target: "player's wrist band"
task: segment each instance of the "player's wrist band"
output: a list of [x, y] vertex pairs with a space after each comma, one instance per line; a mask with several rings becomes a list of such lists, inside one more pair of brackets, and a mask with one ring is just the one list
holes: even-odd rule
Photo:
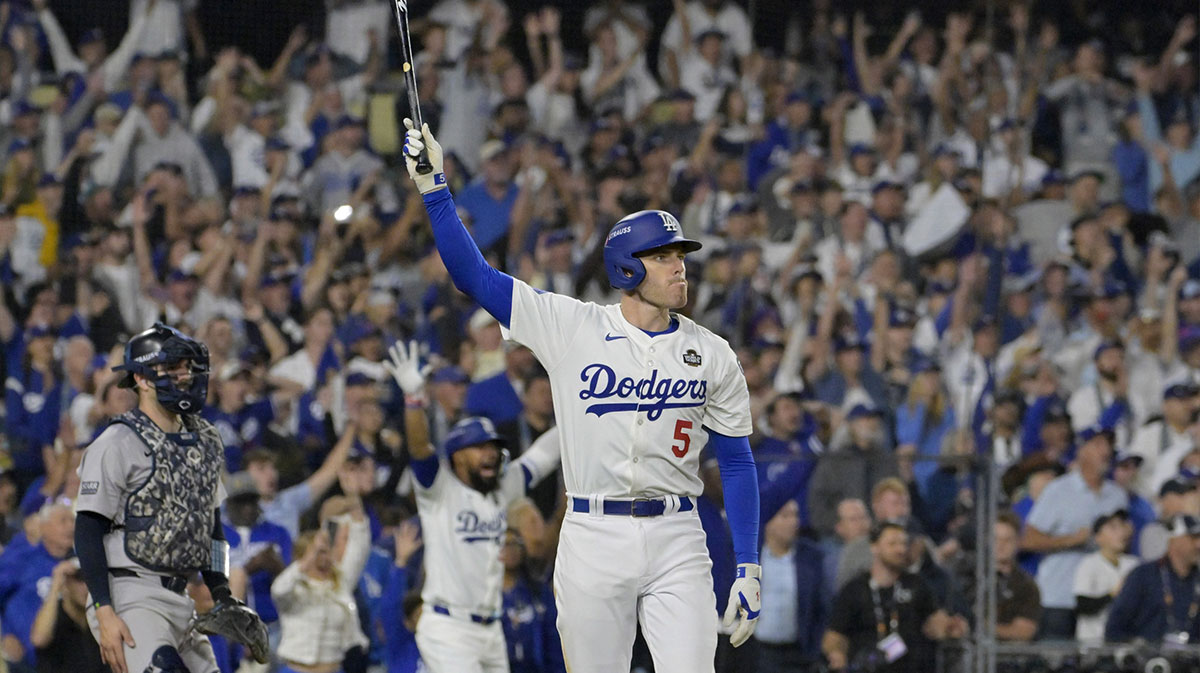
[[422, 394], [409, 394], [405, 393], [405, 408], [410, 409], [417, 409], [424, 408], [426, 404], [426, 397]]

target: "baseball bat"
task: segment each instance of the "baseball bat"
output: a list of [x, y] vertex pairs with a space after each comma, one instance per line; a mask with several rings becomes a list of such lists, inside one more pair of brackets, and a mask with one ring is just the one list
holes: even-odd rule
[[[402, 70], [404, 75], [411, 117], [417, 130], [421, 130], [423, 126], [423, 120], [419, 100], [408, 21], [407, 0], [394, 0], [394, 6], [395, 16], [400, 37], [402, 64]], [[418, 173], [424, 175], [430, 173], [433, 169], [428, 157], [428, 152], [424, 149], [418, 156], [416, 167]]]

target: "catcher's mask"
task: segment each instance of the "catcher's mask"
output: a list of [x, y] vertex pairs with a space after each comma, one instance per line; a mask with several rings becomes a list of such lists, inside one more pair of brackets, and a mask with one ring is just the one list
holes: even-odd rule
[[[161, 323], [155, 325], [130, 339], [125, 347], [124, 362], [112, 369], [126, 374], [117, 385], [124, 388], [132, 388], [136, 385], [134, 374], [140, 375], [152, 381], [155, 387], [158, 401], [169, 411], [179, 414], [194, 414], [200, 411], [206, 401], [209, 372], [209, 352], [205, 345], [175, 329]], [[191, 379], [181, 388], [167, 369], [182, 362], [186, 362]]]

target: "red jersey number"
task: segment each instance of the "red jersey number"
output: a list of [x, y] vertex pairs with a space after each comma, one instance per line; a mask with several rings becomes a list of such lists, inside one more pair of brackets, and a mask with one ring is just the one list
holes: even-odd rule
[[682, 441], [682, 446], [673, 444], [672, 449], [673, 454], [678, 458], [683, 458], [689, 450], [690, 446], [690, 437], [686, 431], [691, 429], [693, 425], [692, 421], [680, 419], [678, 419], [676, 423], [674, 434], [674, 439]]

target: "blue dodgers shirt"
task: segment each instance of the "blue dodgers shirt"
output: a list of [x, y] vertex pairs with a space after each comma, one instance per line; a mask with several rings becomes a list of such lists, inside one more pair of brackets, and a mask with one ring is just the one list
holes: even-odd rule
[[32, 666], [35, 662], [34, 651], [30, 638], [31, 629], [37, 613], [50, 589], [53, 569], [62, 559], [52, 556], [43, 545], [39, 544], [19, 556], [19, 561], [7, 568], [5, 577], [0, 578], [0, 599], [3, 603], [3, 621], [6, 632], [16, 636], [25, 649], [25, 662]]
[[201, 415], [215, 426], [221, 436], [225, 448], [226, 468], [231, 473], [236, 472], [242, 468], [241, 461], [245, 452], [259, 445], [266, 430], [275, 417], [274, 407], [268, 398], [252, 402], [233, 412], [226, 412], [216, 407], [205, 407]]
[[470, 215], [472, 234], [480, 250], [486, 252], [508, 233], [511, 220], [511, 214], [518, 191], [516, 184], [510, 184], [503, 198], [498, 201], [490, 195], [485, 184], [481, 181], [476, 181], [464, 189], [457, 198], [457, 204]]
[[[237, 559], [237, 565], [241, 565], [273, 545], [282, 559], [285, 567], [292, 562], [292, 540], [286, 529], [272, 522], [263, 519], [250, 528], [248, 539], [243, 540], [239, 530], [223, 521], [223, 527], [232, 559]], [[247, 605], [257, 611], [263, 622], [269, 624], [277, 621], [279, 617], [277, 609], [273, 602], [270, 590], [274, 577], [267, 570], [257, 570], [249, 575], [250, 586], [246, 599]]]

